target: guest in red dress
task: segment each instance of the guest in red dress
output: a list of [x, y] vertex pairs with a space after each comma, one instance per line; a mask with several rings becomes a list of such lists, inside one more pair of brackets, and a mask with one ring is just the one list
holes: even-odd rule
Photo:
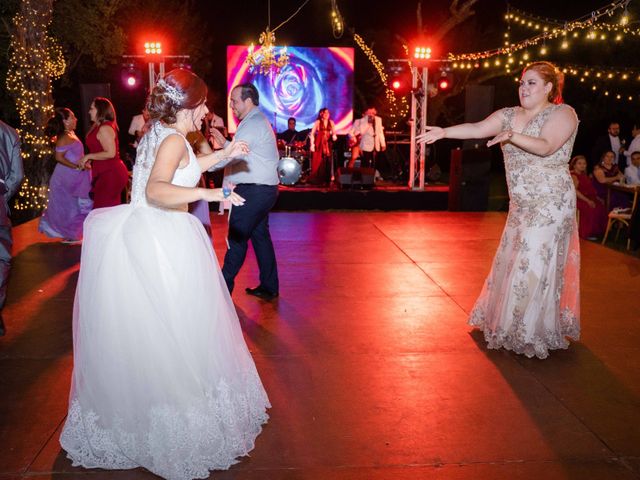
[[570, 163], [570, 172], [575, 186], [577, 198], [577, 207], [579, 214], [579, 236], [586, 239], [593, 240], [604, 234], [607, 223], [607, 212], [602, 198], [598, 197], [596, 190], [591, 179], [587, 174], [587, 161], [585, 156], [580, 155], [573, 157]]
[[88, 162], [91, 169], [91, 196], [93, 200], [93, 209], [98, 208], [114, 206], [122, 203], [122, 194], [128, 184], [128, 172], [119, 155], [118, 129], [114, 107], [108, 99], [97, 96], [93, 101], [89, 110], [90, 118], [93, 124], [86, 137], [86, 145], [89, 152], [80, 159], [79, 164], [83, 169]]
[[311, 133], [311, 150], [313, 153], [311, 161], [311, 169], [309, 182], [315, 184], [321, 184], [328, 183], [331, 162], [333, 161], [332, 154], [332, 150], [333, 142], [337, 140], [334, 123], [330, 118], [330, 112], [328, 108], [322, 108], [319, 112], [317, 120], [314, 123]]

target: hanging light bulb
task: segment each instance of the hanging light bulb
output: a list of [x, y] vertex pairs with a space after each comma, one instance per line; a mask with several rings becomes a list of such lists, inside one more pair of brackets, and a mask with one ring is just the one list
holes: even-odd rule
[[620, 19], [620, 25], [624, 26], [628, 25], [629, 21], [628, 5], [630, 0], [626, 0], [623, 13]]

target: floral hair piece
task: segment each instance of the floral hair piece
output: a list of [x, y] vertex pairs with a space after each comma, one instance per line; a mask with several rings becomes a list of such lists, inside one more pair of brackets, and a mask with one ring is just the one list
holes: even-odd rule
[[164, 79], [160, 79], [157, 83], [157, 87], [158, 86], [164, 89], [166, 96], [170, 98], [173, 102], [179, 105], [185, 99], [185, 94], [175, 87], [167, 83], [166, 83]]

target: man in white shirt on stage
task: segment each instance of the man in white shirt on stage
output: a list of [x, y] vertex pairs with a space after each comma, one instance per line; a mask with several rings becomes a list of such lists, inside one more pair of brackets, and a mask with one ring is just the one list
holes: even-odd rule
[[366, 109], [361, 118], [355, 121], [350, 132], [351, 143], [357, 142], [361, 153], [361, 167], [375, 167], [375, 158], [378, 152], [386, 151], [386, 144], [381, 117], [377, 116], [376, 108], [370, 107]]

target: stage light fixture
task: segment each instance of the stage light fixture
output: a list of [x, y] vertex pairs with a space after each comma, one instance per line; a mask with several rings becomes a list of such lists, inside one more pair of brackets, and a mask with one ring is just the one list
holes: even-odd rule
[[409, 61], [418, 67], [427, 67], [432, 59], [436, 58], [436, 48], [427, 40], [423, 39], [421, 40], [417, 40], [412, 43], [409, 49]]
[[144, 44], [144, 48], [145, 54], [150, 55], [161, 55], [162, 53], [162, 46], [161, 42], [155, 41], [153, 42], [145, 42]]
[[131, 89], [137, 88], [142, 82], [142, 75], [140, 69], [136, 67], [134, 63], [126, 63], [122, 65], [121, 79], [123, 84], [127, 87]]
[[439, 92], [446, 92], [450, 90], [453, 84], [453, 79], [450, 73], [446, 70], [442, 70], [438, 79], [436, 83], [437, 88]]

